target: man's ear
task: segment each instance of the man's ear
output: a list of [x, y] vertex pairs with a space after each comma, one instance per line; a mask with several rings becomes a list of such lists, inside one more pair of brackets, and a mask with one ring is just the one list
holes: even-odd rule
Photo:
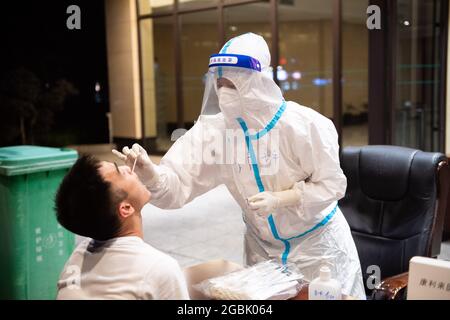
[[133, 206], [127, 201], [122, 201], [119, 205], [119, 213], [120, 217], [124, 218], [128, 218], [129, 217], [135, 213], [135, 210]]

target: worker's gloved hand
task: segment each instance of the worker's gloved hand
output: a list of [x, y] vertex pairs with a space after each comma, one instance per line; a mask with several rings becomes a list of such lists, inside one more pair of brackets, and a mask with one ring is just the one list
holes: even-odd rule
[[260, 215], [266, 215], [271, 213], [279, 207], [280, 199], [275, 196], [273, 192], [265, 192], [267, 191], [256, 194], [248, 199], [248, 204], [250, 209], [254, 211]]
[[248, 204], [251, 210], [255, 211], [257, 214], [266, 216], [267, 215], [273, 213], [276, 209], [289, 206], [295, 205], [300, 203], [301, 195], [299, 190], [294, 188], [285, 191], [277, 192], [267, 192], [267, 191], [259, 193], [249, 198], [248, 199]]
[[112, 151], [118, 158], [124, 161], [126, 165], [136, 173], [143, 184], [149, 187], [153, 186], [159, 179], [159, 175], [156, 170], [156, 166], [151, 160], [148, 155], [146, 151], [143, 147], [136, 143], [134, 143], [131, 149], [126, 146], [122, 149], [122, 153], [114, 149]]

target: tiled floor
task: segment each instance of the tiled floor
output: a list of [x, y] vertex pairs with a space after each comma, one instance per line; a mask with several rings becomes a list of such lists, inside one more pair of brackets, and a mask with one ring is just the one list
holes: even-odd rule
[[241, 211], [237, 204], [223, 185], [199, 197], [181, 209], [173, 210], [162, 210], [151, 205], [144, 206], [143, 215], [145, 241], [157, 248], [175, 257], [183, 267], [204, 261], [221, 258], [242, 264], [243, 250], [243, 238], [244, 226], [241, 216]]

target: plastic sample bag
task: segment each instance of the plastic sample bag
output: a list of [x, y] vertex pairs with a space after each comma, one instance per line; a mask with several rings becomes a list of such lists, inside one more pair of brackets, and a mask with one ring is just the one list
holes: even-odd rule
[[294, 264], [283, 265], [278, 262], [270, 260], [262, 262], [246, 268], [218, 277], [205, 280], [194, 286], [198, 290], [211, 299], [224, 300], [281, 300], [288, 299], [297, 295], [304, 284], [302, 275]]

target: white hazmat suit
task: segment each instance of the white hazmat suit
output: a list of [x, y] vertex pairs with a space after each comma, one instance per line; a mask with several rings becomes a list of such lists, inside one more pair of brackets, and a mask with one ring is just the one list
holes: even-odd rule
[[[334, 277], [342, 283], [344, 294], [365, 299], [359, 258], [347, 223], [337, 204], [338, 200], [344, 196], [346, 188], [346, 178], [340, 168], [338, 150], [338, 137], [333, 123], [316, 111], [293, 102], [285, 102], [281, 91], [271, 77], [269, 48], [263, 38], [251, 32], [229, 40], [218, 55], [211, 56], [209, 71], [207, 75], [202, 114], [193, 127], [178, 139], [162, 159], [159, 166], [151, 165], [141, 174], [135, 170], [152, 193], [152, 204], [163, 209], [180, 208], [198, 196], [221, 184], [225, 185], [243, 210], [243, 219], [246, 225], [245, 242], [245, 261], [250, 265], [269, 259], [277, 259], [283, 262], [294, 262], [309, 281], [319, 275], [320, 266], [324, 263], [330, 264]], [[229, 80], [235, 88], [217, 86], [218, 80], [224, 78]]]

